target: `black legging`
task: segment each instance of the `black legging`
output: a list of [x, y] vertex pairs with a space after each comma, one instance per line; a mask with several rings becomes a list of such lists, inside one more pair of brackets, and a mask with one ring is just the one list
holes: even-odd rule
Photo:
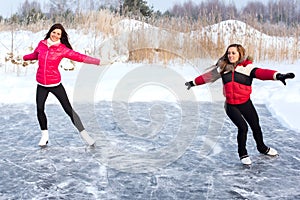
[[76, 128], [81, 132], [84, 128], [82, 123], [79, 117], [75, 111], [73, 109], [70, 103], [65, 90], [62, 84], [57, 85], [59, 86], [50, 87], [46, 87], [39, 85], [37, 85], [36, 99], [37, 109], [37, 116], [41, 130], [46, 130], [48, 129], [47, 124], [47, 119], [44, 109], [45, 111], [45, 103], [49, 93], [50, 92], [56, 96], [63, 108], [66, 113], [68, 114]]
[[237, 105], [233, 105], [225, 103], [225, 109], [228, 116], [237, 127], [238, 129], [237, 141], [238, 143], [238, 151], [239, 155], [241, 158], [247, 156], [246, 144], [247, 138], [248, 127], [246, 122], [249, 122], [248, 123], [252, 130], [254, 139], [255, 139], [257, 147], [257, 150], [261, 153], [265, 153], [268, 151], [268, 147], [264, 144], [263, 139], [261, 128], [259, 124], [259, 118], [255, 108], [251, 100], [249, 99], [246, 103]]

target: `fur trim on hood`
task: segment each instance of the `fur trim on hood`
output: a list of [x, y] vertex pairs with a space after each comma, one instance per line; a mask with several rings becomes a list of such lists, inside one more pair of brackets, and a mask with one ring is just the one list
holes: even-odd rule
[[234, 68], [238, 65], [243, 64], [241, 65], [245, 66], [253, 62], [253, 58], [250, 56], [245, 57], [247, 58], [241, 59], [236, 63], [234, 64], [228, 63], [227, 59], [226, 59], [223, 57], [220, 58], [217, 63], [216, 66], [219, 68], [220, 74], [224, 74], [226, 72], [230, 71], [234, 71]]

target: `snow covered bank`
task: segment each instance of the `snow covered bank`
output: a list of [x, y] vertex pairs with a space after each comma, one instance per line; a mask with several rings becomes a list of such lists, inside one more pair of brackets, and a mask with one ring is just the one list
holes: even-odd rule
[[[299, 76], [300, 72], [299, 63], [291, 64], [261, 63], [261, 67], [266, 68], [275, 69], [283, 73], [290, 72], [294, 72], [297, 76], [292, 80], [287, 80], [287, 85], [285, 86], [280, 82], [254, 80], [253, 87], [252, 99], [255, 104], [266, 104], [268, 108], [276, 117], [280, 121], [287, 126], [296, 130], [300, 130], [300, 124], [298, 118], [300, 111], [300, 89]], [[158, 101], [166, 101], [175, 102], [181, 99], [178, 91], [185, 90], [184, 81], [191, 80], [202, 72], [188, 65], [183, 66], [179, 64], [171, 66], [158, 66], [157, 76], [149, 77], [149, 74], [136, 74], [136, 77], [140, 76], [141, 79], [138, 85], [128, 86], [130, 91], [125, 91], [127, 99], [122, 99], [129, 102], [139, 101], [141, 102]], [[35, 71], [36, 67], [30, 66], [25, 70], [23, 67], [18, 77], [15, 72], [4, 72], [4, 66], [2, 66], [0, 73], [0, 80], [3, 84], [0, 90], [1, 99], [0, 103], [5, 104], [35, 104], [35, 92], [36, 88], [35, 75]], [[116, 92], [120, 85], [118, 84], [130, 84], [129, 76], [134, 76], [137, 70], [146, 66], [143, 64], [134, 64], [116, 63], [108, 67], [103, 67], [99, 73], [99, 77], [94, 95], [94, 101], [110, 101], [114, 100]], [[72, 102], [77, 100], [72, 98], [74, 92], [78, 75], [82, 72], [81, 67], [77, 66], [74, 71], [69, 71], [61, 70], [64, 85]], [[186, 91], [186, 97], [195, 95], [195, 100], [200, 101], [214, 101], [209, 86], [205, 86], [194, 87], [191, 91]], [[180, 76], [178, 80], [172, 74], [168, 77], [160, 77], [158, 70], [164, 71], [169, 70]], [[55, 104], [59, 102], [51, 94], [46, 102]], [[167, 83], [162, 79], [173, 79], [175, 83]], [[211, 86], [220, 87], [218, 81]], [[174, 85], [179, 90], [170, 88]], [[84, 66], [83, 67], [92, 68], [95, 66]], [[89, 82], [88, 77], [83, 81]]]

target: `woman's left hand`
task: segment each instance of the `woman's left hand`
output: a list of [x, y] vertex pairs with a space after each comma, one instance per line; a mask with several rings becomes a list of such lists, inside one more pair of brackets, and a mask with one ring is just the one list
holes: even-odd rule
[[290, 73], [284, 74], [279, 73], [276, 75], [276, 79], [281, 81], [285, 86], [286, 84], [285, 80], [288, 79], [292, 79], [296, 76], [295, 75], [294, 73]]

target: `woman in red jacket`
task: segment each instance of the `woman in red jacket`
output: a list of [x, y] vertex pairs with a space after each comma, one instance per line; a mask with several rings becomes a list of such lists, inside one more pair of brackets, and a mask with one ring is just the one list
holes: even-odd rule
[[245, 58], [245, 50], [240, 44], [231, 44], [227, 49], [225, 53], [218, 61], [214, 68], [208, 72], [201, 75], [193, 81], [187, 82], [185, 84], [189, 89], [194, 86], [203, 84], [214, 81], [221, 77], [223, 84], [223, 93], [226, 98], [225, 109], [227, 115], [238, 128], [237, 143], [238, 141], [238, 152], [240, 159], [243, 164], [250, 165], [251, 161], [247, 153], [246, 144], [248, 128], [247, 123], [251, 127], [258, 151], [263, 154], [274, 156], [278, 155], [276, 150], [265, 145], [263, 141], [263, 137], [261, 128], [259, 124], [259, 119], [255, 108], [250, 98], [252, 90], [251, 86], [253, 78], [256, 78], [262, 80], [281, 80], [285, 86], [286, 84], [285, 80], [288, 78], [294, 78], [294, 73], [281, 74], [273, 70], [258, 68], [254, 66], [249, 58]]
[[26, 55], [24, 55], [23, 60], [38, 60], [38, 67], [36, 75], [37, 85], [36, 97], [37, 111], [37, 116], [42, 134], [39, 144], [39, 146], [46, 146], [48, 142], [49, 137], [48, 133], [47, 120], [45, 112], [45, 102], [48, 96], [49, 92], [54, 94], [59, 101], [65, 112], [70, 116], [71, 120], [80, 133], [83, 139], [90, 145], [94, 145], [95, 141], [89, 135], [85, 129], [79, 117], [72, 107], [68, 98], [65, 90], [61, 82], [61, 76], [58, 68], [60, 62], [64, 57], [78, 62], [82, 62], [96, 65], [100, 65], [100, 60], [96, 58], [93, 58], [83, 54], [73, 51], [68, 39], [68, 35], [61, 24], [54, 24], [50, 29], [43, 40], [39, 42], [33, 53]]

